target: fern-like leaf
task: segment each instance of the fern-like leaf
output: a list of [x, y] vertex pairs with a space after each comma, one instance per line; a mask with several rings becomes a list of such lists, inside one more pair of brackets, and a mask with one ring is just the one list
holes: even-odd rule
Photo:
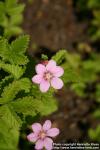
[[34, 98], [34, 108], [37, 110], [35, 111], [41, 114], [39, 115], [47, 115], [51, 114], [51, 113], [56, 111], [57, 109], [57, 104], [56, 100], [53, 95], [54, 91], [53, 89], [50, 90], [46, 93], [41, 93], [39, 89], [38, 90], [37, 86], [33, 85], [32, 87], [32, 91], [31, 91]]
[[17, 148], [19, 137], [19, 131], [20, 125], [21, 125], [19, 120], [10, 108], [6, 105], [5, 106], [1, 106], [0, 109], [0, 138], [1, 136], [0, 141], [0, 150], [17, 150]]
[[0, 104], [8, 103], [8, 102], [13, 100], [19, 92], [24, 90], [26, 93], [30, 91], [30, 85], [31, 87], [30, 81], [26, 78], [22, 78], [22, 79], [15, 81], [14, 81], [4, 88], [2, 95], [1, 93]]
[[25, 35], [24, 35], [18, 38], [9, 45], [7, 40], [5, 39], [1, 39], [0, 42], [0, 56], [1, 56], [3, 60], [8, 61], [12, 64], [23, 65], [27, 63], [28, 61], [27, 55], [26, 57], [25, 54], [24, 54], [28, 45], [29, 39], [29, 37]]
[[34, 98], [30, 96], [31, 97], [27, 96], [29, 97], [25, 96], [27, 97], [20, 98], [13, 102], [11, 104], [16, 112], [19, 113], [21, 113], [25, 116], [30, 115], [31, 116], [35, 116], [36, 114], [36, 112], [34, 102]]
[[14, 51], [18, 53], [22, 53], [21, 54], [25, 53], [29, 43], [29, 36], [28, 35], [25, 35], [21, 36], [15, 40], [11, 43], [11, 47], [12, 51]]
[[66, 54], [66, 50], [60, 50], [60, 51], [55, 54], [57, 55], [55, 55], [51, 58], [57, 62], [57, 64], [61, 64], [62, 62], [65, 58]]
[[8, 64], [6, 63], [2, 63], [4, 62], [0, 61], [0, 68], [12, 75], [15, 79], [19, 79], [23, 74], [25, 71], [25, 66], [23, 69], [21, 66]]

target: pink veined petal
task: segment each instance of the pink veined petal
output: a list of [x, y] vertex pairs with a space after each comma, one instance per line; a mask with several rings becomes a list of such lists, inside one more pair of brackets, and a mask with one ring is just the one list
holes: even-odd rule
[[30, 133], [27, 137], [28, 140], [32, 142], [36, 142], [38, 138], [37, 134], [33, 133]]
[[47, 131], [48, 130], [51, 128], [51, 121], [50, 120], [46, 120], [44, 124], [43, 125], [43, 130]]
[[57, 89], [61, 89], [63, 86], [63, 81], [59, 78], [55, 77], [51, 80], [51, 84], [53, 88]]
[[34, 77], [33, 75], [32, 81], [33, 83], [40, 84], [40, 83], [42, 80], [42, 75], [35, 75]]
[[40, 123], [35, 123], [32, 125], [32, 129], [35, 133], [39, 133], [42, 129], [42, 127]]
[[63, 75], [64, 73], [64, 71], [62, 67], [58, 66], [57, 65], [54, 71], [54, 76], [59, 77]]
[[46, 68], [48, 71], [52, 71], [53, 67], [54, 69], [56, 65], [56, 63], [54, 60], [50, 60], [47, 65]]
[[40, 64], [38, 64], [37, 66], [36, 64], [35, 70], [36, 68], [36, 73], [39, 74], [44, 75], [42, 74], [46, 71], [46, 67], [44, 65]]
[[60, 131], [59, 130], [58, 128], [52, 128], [47, 131], [47, 136], [54, 137], [58, 135]]
[[43, 149], [44, 145], [44, 141], [40, 139], [36, 142], [35, 148], [36, 150], [40, 150]]
[[44, 139], [44, 146], [46, 149], [47, 150], [52, 150], [53, 148], [53, 140], [52, 139], [47, 137], [47, 138]]
[[40, 91], [43, 92], [47, 92], [50, 86], [50, 83], [48, 81], [44, 80], [42, 80], [42, 82], [40, 84]]

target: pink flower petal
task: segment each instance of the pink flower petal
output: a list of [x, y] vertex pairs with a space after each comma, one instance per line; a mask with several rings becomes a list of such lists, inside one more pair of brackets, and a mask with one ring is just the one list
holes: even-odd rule
[[50, 60], [47, 65], [46, 68], [48, 71], [52, 71], [52, 69], [56, 66], [56, 62], [54, 60]]
[[48, 130], [47, 133], [48, 136], [53, 137], [57, 136], [59, 133], [60, 132], [58, 128], [52, 128]]
[[62, 67], [56, 66], [55, 70], [54, 71], [54, 76], [59, 77], [63, 75], [64, 73], [64, 71]]
[[33, 133], [30, 133], [27, 137], [28, 140], [32, 142], [36, 142], [36, 141], [38, 138], [37, 134]]
[[44, 145], [44, 141], [42, 140], [38, 140], [36, 143], [35, 148], [36, 150], [40, 150], [43, 149]]
[[40, 84], [40, 91], [43, 92], [47, 92], [50, 86], [50, 83], [48, 81], [44, 80], [42, 80], [42, 82]]
[[34, 123], [32, 126], [32, 130], [37, 133], [39, 133], [42, 129], [42, 127], [40, 123]]
[[46, 67], [44, 65], [40, 64], [36, 65], [36, 73], [39, 74], [44, 75], [42, 74], [46, 71]]
[[46, 149], [47, 150], [52, 150], [53, 148], [53, 140], [50, 138], [45, 138], [44, 141], [44, 146]]
[[43, 130], [47, 131], [48, 130], [51, 128], [51, 121], [50, 120], [46, 120], [44, 124], [43, 125]]
[[37, 84], [41, 84], [40, 83], [42, 80], [42, 76], [40, 75], [35, 75], [34, 77], [33, 75], [32, 82], [33, 82]]
[[55, 77], [51, 80], [51, 84], [53, 88], [57, 89], [61, 89], [63, 86], [63, 81], [59, 78]]

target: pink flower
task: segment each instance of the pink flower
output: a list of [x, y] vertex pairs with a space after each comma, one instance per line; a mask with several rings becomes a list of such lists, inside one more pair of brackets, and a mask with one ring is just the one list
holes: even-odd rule
[[52, 150], [53, 148], [53, 140], [49, 137], [54, 137], [58, 135], [59, 133], [59, 129], [57, 128], [51, 128], [51, 122], [50, 120], [46, 120], [44, 124], [43, 125], [42, 127], [40, 123], [34, 123], [32, 126], [32, 128], [33, 132], [28, 135], [27, 138], [29, 141], [34, 142], [36, 143], [35, 148], [37, 150], [42, 150], [44, 148], [47, 150]]
[[58, 77], [61, 77], [63, 75], [64, 71], [62, 67], [56, 65], [56, 62], [54, 60], [50, 60], [47, 65], [39, 64], [37, 65], [35, 69], [36, 69], [36, 71], [37, 75], [33, 76], [32, 81], [37, 84], [40, 84], [40, 88], [41, 92], [47, 92], [50, 86], [50, 84], [53, 88], [57, 89], [61, 89], [63, 86], [63, 81]]

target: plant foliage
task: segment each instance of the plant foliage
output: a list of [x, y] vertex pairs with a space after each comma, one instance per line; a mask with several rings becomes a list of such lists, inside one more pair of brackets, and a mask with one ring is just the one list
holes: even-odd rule
[[[41, 116], [48, 115], [57, 110], [57, 103], [54, 96], [53, 97], [55, 90], [51, 89], [46, 93], [41, 93], [37, 85], [33, 84], [30, 77], [28, 75], [27, 71], [27, 67], [32, 68], [36, 67], [34, 65], [29, 67], [30, 62], [30, 60], [27, 55], [26, 50], [28, 46], [29, 41], [29, 37], [25, 35], [19, 37], [15, 40], [10, 43], [9, 43], [7, 39], [1, 37], [0, 42], [0, 65], [1, 73], [0, 90], [1, 94], [0, 101], [0, 134], [2, 138], [1, 137], [0, 144], [0, 149], [4, 150], [6, 146], [6, 150], [17, 149], [20, 132], [19, 132], [23, 123], [25, 122], [25, 117], [30, 116], [34, 117], [38, 115], [38, 114]], [[67, 52], [64, 50], [60, 50], [52, 59], [56, 60], [57, 63], [61, 65], [65, 68], [64, 62], [62, 61], [66, 61], [66, 56]], [[66, 80], [67, 80], [71, 81], [69, 77], [69, 76], [65, 79], [63, 77], [63, 79], [66, 84]], [[74, 72], [73, 68], [70, 72], [70, 75], [74, 73]], [[34, 71], [34, 70], [31, 69], [30, 72], [32, 72], [34, 76]], [[69, 74], [68, 73], [66, 68], [65, 74]], [[34, 64], [35, 59], [34, 61], [32, 58], [33, 64]], [[68, 63], [67, 65], [70, 67]]]
[[8, 38], [12, 36], [17, 35], [21, 33], [22, 33], [22, 29], [18, 26], [22, 23], [23, 18], [22, 13], [24, 9], [24, 4], [19, 4], [18, 5], [17, 0], [6, 0], [4, 1], [0, 1], [0, 26], [4, 31], [4, 32], [0, 34], [2, 34], [6, 37]]
[[[47, 93], [41, 93], [37, 85], [33, 84], [31, 80], [32, 76], [35, 74], [34, 70], [36, 63], [34, 58], [30, 59], [27, 53], [27, 50], [29, 42], [29, 35], [22, 35], [17, 38], [10, 43], [8, 39], [12, 36], [14, 36], [22, 32], [22, 31], [19, 25], [22, 21], [22, 12], [24, 8], [24, 4], [18, 4], [16, 0], [6, 0], [4, 1], [0, 1], [0, 28], [3, 28], [3, 33], [0, 33], [1, 36], [0, 39], [0, 95], [0, 150], [17, 150], [18, 148], [19, 138], [21, 133], [20, 131], [24, 123], [28, 124], [26, 118], [31, 117], [34, 119], [37, 115], [42, 116], [49, 115], [57, 110], [57, 102], [54, 96], [54, 89], [50, 89]], [[98, 83], [100, 71], [100, 66], [98, 65], [100, 62], [100, 55], [95, 54], [94, 52], [91, 54], [89, 59], [83, 60], [80, 54], [72, 53], [66, 51], [68, 50], [59, 50], [51, 59], [56, 61], [58, 65], [61, 65], [64, 69], [64, 74], [62, 78], [65, 84], [70, 83], [70, 89], [74, 91], [78, 96], [87, 96], [86, 88], [88, 84], [97, 83], [95, 92], [91, 96], [96, 97], [96, 101], [98, 104], [98, 108], [93, 114], [94, 117], [100, 118], [100, 112], [99, 108], [100, 104], [100, 84]], [[99, 126], [95, 129], [90, 129], [89, 132], [90, 137], [94, 140], [100, 140], [100, 128]], [[92, 9], [94, 5], [94, 3], [92, 7], [93, 0], [89, 0], [89, 8]], [[42, 55], [43, 60], [47, 60], [48, 56]], [[94, 21], [97, 26], [100, 24], [96, 21]], [[99, 14], [95, 14], [98, 21], [98, 15]], [[95, 6], [96, 9], [99, 6]]]

